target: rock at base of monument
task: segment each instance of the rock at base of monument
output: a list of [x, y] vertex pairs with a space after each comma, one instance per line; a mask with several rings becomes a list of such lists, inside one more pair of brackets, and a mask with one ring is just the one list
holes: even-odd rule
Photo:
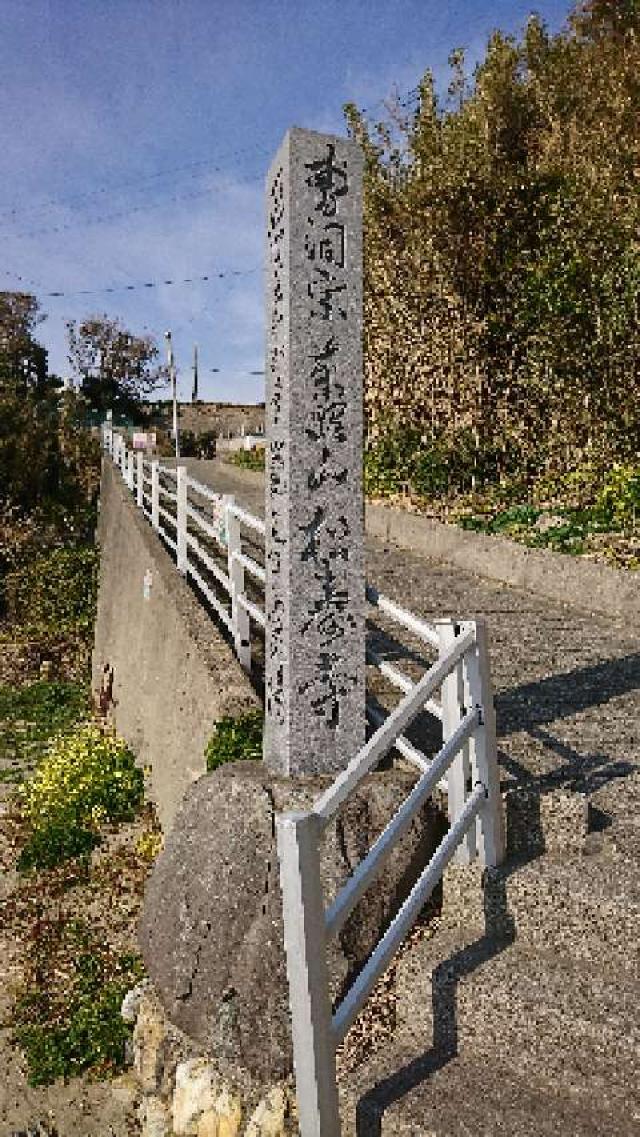
[[[226, 1063], [230, 1073], [240, 1070], [269, 1081], [285, 1078], [293, 1068], [275, 822], [275, 814], [291, 809], [307, 809], [332, 779], [325, 778], [291, 779], [272, 775], [262, 763], [235, 762], [199, 779], [189, 790], [148, 882], [139, 933], [144, 962], [170, 1020], [220, 1062]], [[431, 801], [427, 803], [331, 946], [328, 955], [333, 997], [341, 994], [352, 981], [400, 906], [447, 828], [443, 815]], [[406, 797], [416, 779], [407, 773], [394, 770], [368, 775], [325, 834], [322, 869], [326, 903], [330, 901]]]

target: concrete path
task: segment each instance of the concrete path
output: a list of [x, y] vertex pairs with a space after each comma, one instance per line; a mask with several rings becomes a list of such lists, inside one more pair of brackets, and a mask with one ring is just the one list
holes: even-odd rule
[[[367, 542], [367, 576], [381, 591], [424, 618], [485, 616], [488, 625], [503, 789], [531, 790], [533, 799], [588, 802], [590, 834], [585, 838], [567, 828], [566, 843], [511, 857], [492, 883], [502, 899], [506, 922], [499, 930], [482, 919], [482, 881], [472, 882], [469, 904], [459, 903], [433, 936], [414, 947], [397, 968], [396, 1031], [342, 1083], [345, 1137], [463, 1137], [504, 1133], [526, 1137], [557, 1133], [628, 1137], [640, 1131], [640, 1033], [636, 1028], [640, 983], [637, 935], [640, 919], [637, 866], [640, 849], [640, 631], [622, 621], [586, 616], [568, 607], [482, 578], [468, 571], [371, 541]], [[194, 477], [235, 498], [256, 514], [263, 511], [263, 479], [221, 463], [188, 462]], [[407, 666], [418, 666], [407, 643], [399, 651]], [[563, 556], [557, 556], [557, 572], [563, 572]]]
[[[442, 562], [416, 556], [374, 540], [367, 540], [367, 577], [385, 594], [424, 618], [485, 616], [488, 626], [502, 768], [504, 783], [529, 783], [542, 789], [563, 786], [589, 793], [593, 804], [619, 812], [616, 803], [623, 793], [626, 774], [640, 765], [640, 630], [609, 619], [590, 617], [568, 607], [486, 579]], [[221, 461], [210, 462], [192, 459], [185, 461], [192, 476], [222, 493], [233, 493], [238, 502], [257, 515], [264, 516], [264, 480], [260, 474], [242, 472]], [[558, 572], [562, 572], [564, 556], [558, 555]]]

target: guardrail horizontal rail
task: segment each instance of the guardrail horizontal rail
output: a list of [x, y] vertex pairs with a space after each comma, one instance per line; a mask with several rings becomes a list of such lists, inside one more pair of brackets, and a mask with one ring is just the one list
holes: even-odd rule
[[187, 572], [205, 596], [220, 618], [229, 631], [232, 632], [233, 628], [232, 618], [206, 582], [190, 562], [187, 566]]
[[202, 561], [229, 594], [231, 591], [231, 582], [229, 577], [216, 563], [202, 547], [197, 540], [192, 534], [187, 533], [187, 544]]
[[234, 552], [231, 558], [240, 564], [252, 575], [263, 583], [266, 583], [266, 570], [251, 558], [244, 554], [238, 552]]
[[209, 487], [188, 475], [187, 477], [187, 485], [188, 489], [192, 488], [199, 494], [212, 501], [216, 501], [221, 495]]
[[237, 597], [238, 602], [260, 626], [264, 628], [266, 625], [266, 620], [265, 613], [253, 603], [243, 594], [242, 594]]
[[265, 522], [259, 518], [254, 516], [235, 504], [231, 504], [229, 507], [231, 513], [233, 513], [242, 523], [258, 532], [264, 536], [266, 532]]
[[472, 825], [486, 797], [484, 784], [478, 784], [467, 800], [464, 807], [454, 825], [450, 828], [396, 916], [333, 1016], [332, 1025], [335, 1044], [339, 1044], [354, 1021], [367, 997], [395, 955], [453, 856], [462, 837]]
[[458, 637], [446, 657], [437, 661], [391, 713], [379, 729], [336, 779], [331, 787], [314, 803], [313, 812], [321, 817], [325, 825], [364, 776], [392, 748], [397, 737], [412, 720], [429, 697], [443, 682], [475, 640], [475, 628], [471, 627], [465, 634]]
[[173, 528], [176, 528], [177, 522], [177, 518], [166, 510], [163, 506], [158, 505], [158, 511], [159, 515], [172, 525]]
[[401, 607], [379, 592], [374, 586], [367, 584], [365, 588], [366, 599], [373, 605], [390, 616], [397, 622], [413, 633], [433, 646], [439, 648], [440, 644], [438, 633], [436, 629], [423, 620]]
[[[409, 760], [423, 772], [429, 771], [431, 760], [420, 750], [409, 741], [402, 733], [396, 739], [392, 747]], [[381, 726], [389, 715], [367, 703], [365, 711], [367, 717], [372, 724], [377, 727]], [[445, 778], [438, 781], [438, 789], [446, 793], [449, 786]]]
[[206, 534], [219, 545], [223, 548], [220, 538], [219, 531], [205, 519], [199, 511], [188, 503], [186, 509], [187, 516], [193, 520], [202, 530]]
[[337, 934], [347, 918], [381, 868], [385, 860], [410, 826], [416, 814], [430, 795], [464, 743], [476, 729], [480, 721], [478, 709], [473, 707], [464, 717], [454, 732], [434, 758], [428, 771], [420, 778], [396, 813], [336, 897], [326, 915], [326, 929], [329, 936]]
[[[367, 661], [373, 665], [393, 684], [407, 695], [415, 686], [415, 682], [383, 658], [371, 648], [366, 648]], [[424, 709], [441, 721], [443, 716], [442, 706], [434, 700], [430, 699], [425, 702]]]

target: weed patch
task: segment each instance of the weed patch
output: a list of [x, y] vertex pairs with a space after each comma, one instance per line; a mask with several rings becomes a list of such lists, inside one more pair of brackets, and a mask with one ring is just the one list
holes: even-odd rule
[[63, 548], [54, 550], [31, 561], [7, 575], [4, 582], [4, 594], [10, 619], [36, 634], [51, 633], [57, 638], [64, 634], [87, 636], [93, 628], [97, 597], [98, 550], [91, 547], [73, 549]]
[[54, 735], [64, 732], [89, 713], [89, 699], [86, 687], [78, 683], [38, 681], [22, 687], [0, 686], [0, 759], [11, 760], [17, 763], [29, 763], [41, 753], [43, 745]]
[[240, 468], [256, 471], [264, 471], [265, 467], [266, 453], [265, 448], [257, 448], [253, 450], [240, 450], [229, 454], [227, 460], [232, 464]]
[[18, 868], [22, 871], [34, 868], [48, 868], [70, 857], [86, 856], [100, 840], [100, 828], [104, 823], [131, 820], [143, 805], [144, 774], [135, 764], [134, 757], [123, 740], [105, 732], [98, 723], [84, 723], [68, 734], [53, 738], [37, 771], [18, 791], [30, 834], [18, 860]]
[[117, 953], [97, 940], [86, 922], [77, 919], [65, 921], [59, 919], [41, 921], [34, 941], [24, 986], [15, 1004], [13, 1020], [14, 1040], [23, 1050], [27, 1060], [29, 1084], [33, 1086], [50, 1084], [56, 1080], [88, 1072], [96, 1078], [118, 1073], [125, 1066], [125, 1044], [131, 1030], [121, 1019], [120, 1008], [125, 994], [144, 975], [141, 960], [132, 953]]
[[251, 711], [237, 717], [227, 716], [216, 723], [211, 737], [205, 748], [207, 771], [212, 771], [224, 763], [236, 760], [261, 759], [264, 727], [264, 716], [262, 711]]

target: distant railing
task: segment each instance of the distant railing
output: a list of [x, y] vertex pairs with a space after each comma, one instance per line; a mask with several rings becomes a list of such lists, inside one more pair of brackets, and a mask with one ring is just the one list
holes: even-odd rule
[[243, 529], [264, 537], [264, 522], [238, 506], [232, 496], [218, 493], [189, 475], [185, 466], [167, 467], [156, 460], [148, 461], [142, 452], [128, 448], [123, 437], [106, 426], [103, 430], [104, 447], [109, 453], [140, 508], [162, 540], [174, 554], [178, 571], [192, 580], [231, 635], [237, 656], [245, 670], [251, 669], [251, 619], [263, 629], [265, 625], [264, 611], [246, 589], [246, 575], [264, 585], [265, 567], [248, 555], [243, 545]]
[[[339, 1137], [341, 1132], [336, 1077], [336, 1051], [376, 983], [400, 947], [453, 856], [465, 861], [476, 854], [483, 865], [498, 865], [505, 854], [496, 752], [494, 715], [484, 623], [477, 621], [454, 626], [451, 621], [440, 623], [441, 655], [423, 677], [409, 689], [400, 703], [308, 812], [284, 813], [276, 818], [300, 1133], [302, 1137]], [[330, 821], [361, 781], [403, 737], [403, 732], [424, 709], [441, 709], [444, 744], [430, 763], [422, 754], [423, 772], [404, 802], [329, 906], [325, 907], [320, 873], [322, 837]], [[449, 792], [450, 828], [346, 995], [333, 1011], [330, 1000], [326, 946], [338, 932], [424, 804], [445, 776]], [[442, 703], [433, 705], [432, 696], [441, 687]], [[419, 632], [415, 617], [402, 613], [414, 623], [413, 632]], [[391, 604], [378, 596], [378, 604]]]

